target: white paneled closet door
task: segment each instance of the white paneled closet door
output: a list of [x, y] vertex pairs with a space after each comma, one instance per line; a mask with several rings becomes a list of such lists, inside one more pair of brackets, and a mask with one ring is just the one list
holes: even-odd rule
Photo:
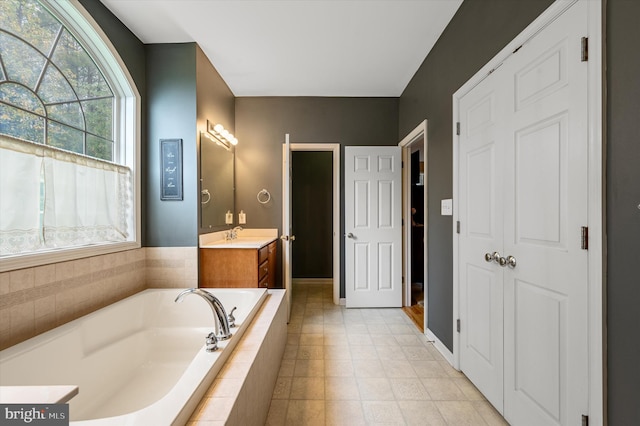
[[587, 251], [581, 248], [581, 227], [587, 225], [588, 178], [587, 95], [587, 64], [581, 61], [581, 38], [587, 34], [587, 4], [580, 0], [526, 43], [487, 78], [460, 100], [461, 130], [459, 156], [459, 186], [461, 230], [459, 246], [460, 316], [462, 320], [460, 358], [461, 368], [512, 425], [562, 425], [579, 424], [582, 414], [588, 412], [588, 266]]

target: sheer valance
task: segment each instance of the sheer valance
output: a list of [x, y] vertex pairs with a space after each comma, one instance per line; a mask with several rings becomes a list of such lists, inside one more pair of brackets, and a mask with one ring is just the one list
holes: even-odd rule
[[129, 234], [129, 221], [131, 205], [131, 170], [127, 167], [73, 153], [47, 146], [0, 135], [0, 255], [5, 256], [28, 252], [111, 242], [127, 241]]

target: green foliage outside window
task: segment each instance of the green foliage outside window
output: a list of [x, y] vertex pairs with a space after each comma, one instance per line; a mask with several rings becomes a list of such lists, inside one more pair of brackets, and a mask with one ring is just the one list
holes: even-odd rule
[[110, 161], [114, 161], [114, 95], [101, 71], [74, 36], [37, 0], [1, 0], [0, 5], [0, 133], [38, 143], [46, 144], [93, 157]]

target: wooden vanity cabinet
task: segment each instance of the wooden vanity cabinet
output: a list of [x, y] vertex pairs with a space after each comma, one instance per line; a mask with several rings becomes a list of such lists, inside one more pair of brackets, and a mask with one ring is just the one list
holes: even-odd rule
[[275, 288], [277, 243], [274, 241], [258, 249], [248, 248], [200, 248], [200, 287], [209, 288], [250, 288], [254, 287], [267, 288]]

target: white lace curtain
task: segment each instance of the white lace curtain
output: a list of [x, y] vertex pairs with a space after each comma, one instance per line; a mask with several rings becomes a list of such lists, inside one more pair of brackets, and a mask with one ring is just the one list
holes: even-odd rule
[[128, 237], [128, 223], [131, 195], [131, 172], [129, 168], [50, 147], [0, 135], [0, 255], [4, 256], [47, 249], [81, 246], [100, 243], [126, 241]]

